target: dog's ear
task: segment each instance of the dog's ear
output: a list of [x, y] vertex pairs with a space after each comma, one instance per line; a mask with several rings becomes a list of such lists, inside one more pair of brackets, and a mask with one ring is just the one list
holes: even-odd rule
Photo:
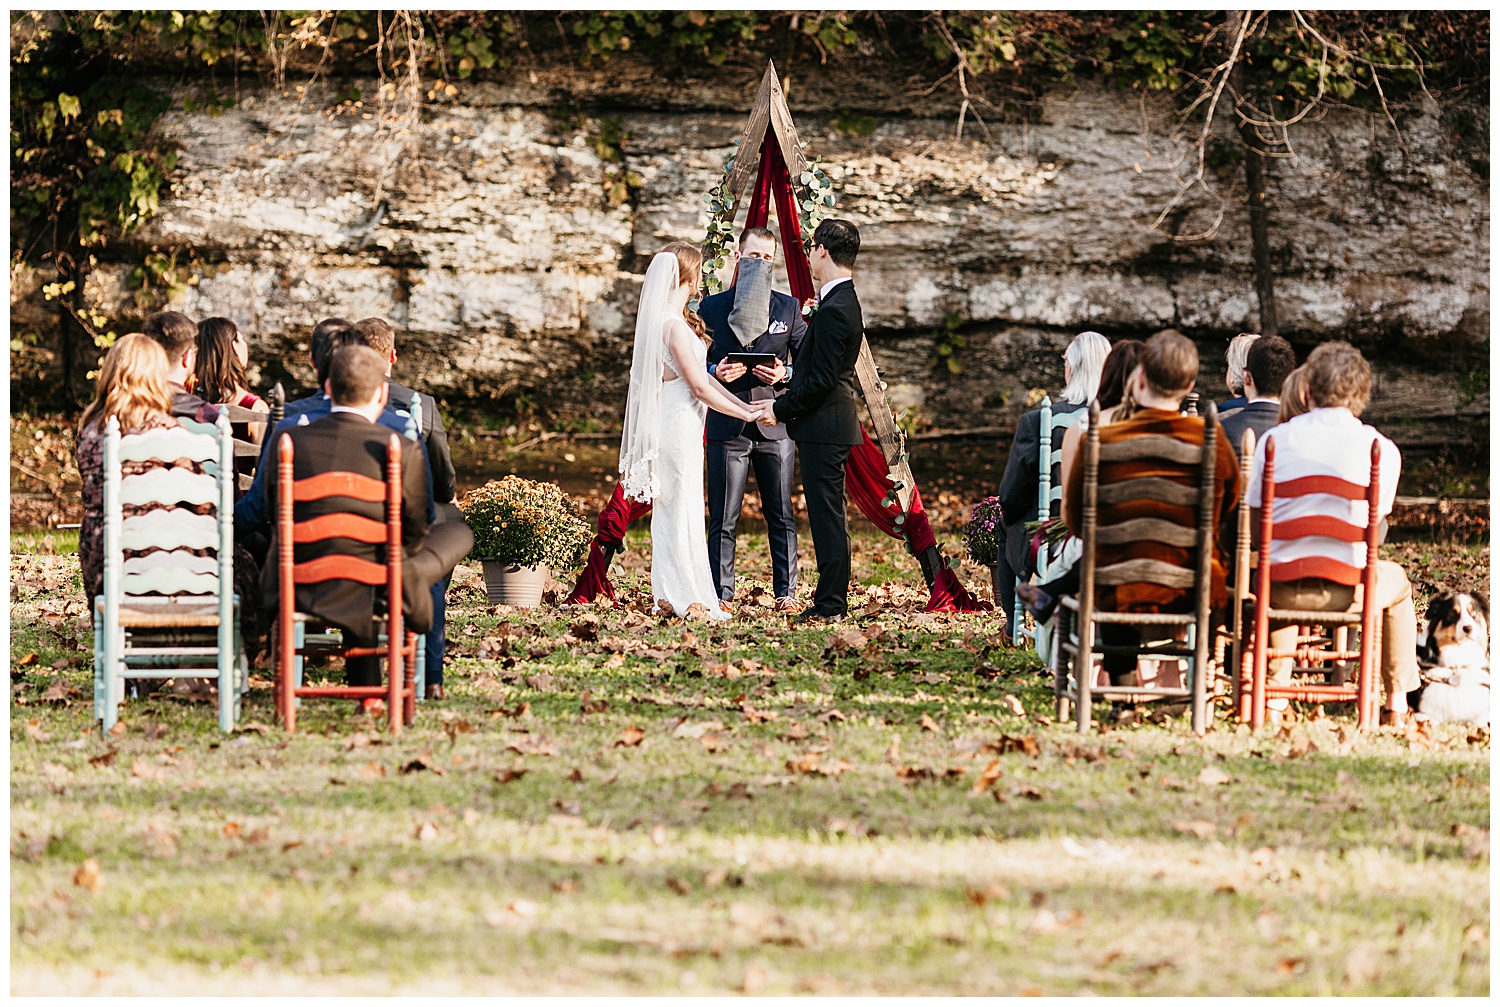
[[1468, 592], [1487, 622], [1488, 622], [1489, 610], [1489, 603], [1487, 597], [1484, 593], [1476, 591]]
[[1445, 616], [1453, 610], [1453, 596], [1451, 592], [1442, 591], [1431, 598], [1425, 613], [1424, 618], [1430, 630], [1440, 624]]

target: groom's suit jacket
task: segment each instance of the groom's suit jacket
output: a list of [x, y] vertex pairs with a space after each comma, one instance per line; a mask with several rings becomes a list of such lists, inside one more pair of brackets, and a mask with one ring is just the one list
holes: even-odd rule
[[[800, 349], [807, 331], [807, 324], [800, 315], [800, 306], [793, 296], [772, 290], [768, 328], [747, 348], [743, 346], [728, 324], [728, 317], [733, 306], [735, 286], [703, 299], [697, 312], [709, 329], [713, 341], [708, 353], [708, 362], [715, 365], [729, 354], [741, 352], [773, 353], [786, 362]], [[772, 398], [785, 391], [785, 385], [776, 387], [763, 384], [747, 370], [746, 374], [725, 386], [726, 390], [745, 402], [759, 401]], [[705, 428], [708, 441], [727, 441], [742, 436], [746, 423], [738, 419], [710, 409]], [[767, 440], [781, 440], [787, 437], [786, 427], [778, 425], [760, 427], [760, 435]]]
[[862, 313], [852, 280], [837, 284], [819, 304], [809, 324], [808, 335], [794, 361], [794, 373], [787, 393], [776, 400], [775, 417], [785, 423], [793, 441], [855, 446], [863, 441], [858, 417], [855, 366], [861, 346], [863, 332]]

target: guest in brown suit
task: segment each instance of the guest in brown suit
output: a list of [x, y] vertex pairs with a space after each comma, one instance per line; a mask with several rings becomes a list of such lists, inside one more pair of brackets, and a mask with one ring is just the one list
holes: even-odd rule
[[[1196, 382], [1200, 363], [1195, 344], [1176, 332], [1162, 332], [1147, 341], [1132, 379], [1133, 415], [1100, 427], [1100, 444], [1112, 444], [1143, 436], [1168, 436], [1198, 447], [1204, 443], [1206, 418], [1181, 415], [1181, 404]], [[1215, 528], [1211, 593], [1214, 608], [1228, 604], [1226, 545], [1240, 491], [1237, 459], [1221, 428], [1217, 431], [1215, 487]], [[1097, 587], [1096, 604], [1103, 610], [1131, 612], [1185, 612], [1191, 609], [1192, 592], [1143, 582]], [[1132, 499], [1113, 504], [1098, 503], [1100, 525], [1150, 517], [1194, 528], [1197, 516], [1193, 508], [1176, 506], [1152, 499]], [[1191, 550], [1144, 540], [1118, 545], [1098, 544], [1096, 561], [1100, 567], [1140, 558], [1192, 568]], [[1197, 484], [1197, 467], [1164, 466], [1158, 461], [1100, 462], [1099, 486], [1135, 478], [1158, 476], [1190, 487]], [[1071, 533], [1082, 535], [1084, 455], [1074, 456], [1063, 507], [1064, 522]], [[1105, 654], [1104, 663], [1113, 684], [1122, 685], [1135, 668], [1135, 655], [1128, 653]], [[1139, 643], [1137, 627], [1102, 625], [1104, 643], [1124, 646]]]
[[[325, 387], [332, 402], [332, 413], [316, 422], [287, 431], [294, 449], [294, 477], [299, 480], [330, 471], [345, 471], [384, 481], [389, 429], [376, 422], [387, 404], [386, 361], [370, 347], [355, 345], [334, 350]], [[472, 547], [472, 535], [463, 521], [443, 521], [430, 525], [426, 466], [420, 444], [401, 436], [403, 575], [404, 610], [407, 627], [424, 634], [433, 623], [432, 586], [450, 573]], [[330, 581], [297, 587], [297, 608], [342, 628], [353, 646], [376, 646], [378, 630], [374, 620], [377, 588], [349, 581]], [[383, 563], [385, 546], [341, 539], [296, 546], [297, 563], [337, 552]], [[384, 505], [343, 498], [331, 498], [296, 505], [295, 518], [300, 521], [332, 512], [354, 513], [384, 522]], [[360, 658], [347, 661], [349, 685], [379, 685], [379, 658]], [[268, 607], [278, 604], [278, 582], [275, 562], [267, 562], [262, 586]], [[267, 503], [277, 500], [277, 445], [273, 445], [265, 490]], [[272, 557], [278, 555], [273, 522]]]

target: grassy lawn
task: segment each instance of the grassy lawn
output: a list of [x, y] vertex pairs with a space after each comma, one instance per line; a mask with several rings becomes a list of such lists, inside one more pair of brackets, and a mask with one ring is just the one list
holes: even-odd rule
[[[450, 597], [450, 700], [422, 706], [415, 727], [394, 740], [347, 703], [305, 702], [294, 738], [274, 728], [269, 688], [253, 689], [241, 732], [220, 736], [213, 707], [164, 697], [126, 704], [124, 734], [106, 739], [90, 726], [92, 644], [70, 536], [12, 536], [11, 979], [13, 993], [418, 993], [1485, 994], [1489, 991], [1489, 739], [1464, 727], [1435, 727], [1430, 741], [1389, 731], [1354, 739], [1348, 709], [1255, 734], [1224, 720], [1200, 740], [1179, 719], [1082, 736], [1051, 722], [1050, 682], [1031, 655], [999, 646], [992, 618], [921, 615], [916, 567], [890, 540], [857, 537], [858, 617], [835, 630], [797, 630], [748, 606], [726, 627], [651, 618], [643, 533], [615, 567], [621, 610], [488, 610], [476, 565], [461, 567]], [[1387, 552], [1421, 567], [1419, 591], [1487, 564], [1487, 547], [1406, 544]], [[763, 535], [743, 538], [741, 592], [770, 580]], [[802, 595], [816, 577], [805, 545]]]

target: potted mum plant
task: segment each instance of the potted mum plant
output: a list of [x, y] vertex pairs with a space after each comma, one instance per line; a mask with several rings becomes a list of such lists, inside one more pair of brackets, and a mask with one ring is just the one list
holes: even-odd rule
[[971, 518], [964, 528], [965, 548], [970, 559], [991, 570], [995, 599], [1000, 599], [998, 560], [1001, 551], [1004, 547], [1004, 519], [999, 498], [991, 495], [974, 506]]
[[539, 604], [549, 572], [576, 568], [582, 561], [591, 536], [590, 528], [580, 515], [581, 508], [554, 483], [535, 482], [512, 475], [500, 480], [493, 480], [466, 495], [459, 505], [475, 538], [471, 556], [483, 564], [489, 603], [531, 608]]

